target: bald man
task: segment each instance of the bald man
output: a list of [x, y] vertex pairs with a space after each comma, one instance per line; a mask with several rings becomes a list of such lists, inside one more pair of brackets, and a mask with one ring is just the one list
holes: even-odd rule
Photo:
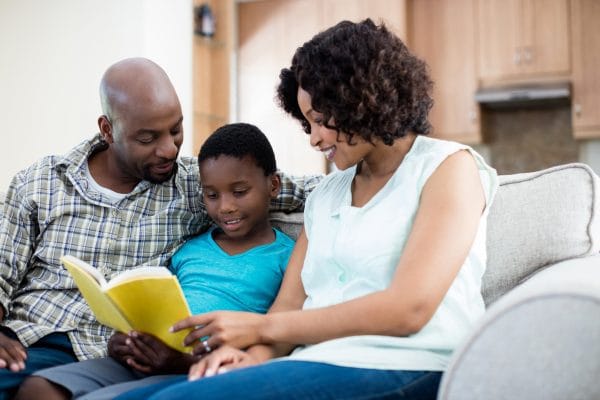
[[[9, 398], [25, 377], [40, 369], [75, 361], [105, 356], [111, 330], [97, 323], [59, 259], [63, 254], [71, 254], [93, 264], [108, 279], [126, 269], [142, 265], [164, 265], [183, 241], [207, 228], [210, 221], [202, 204], [196, 158], [178, 156], [183, 139], [182, 112], [178, 97], [166, 73], [159, 66], [147, 59], [133, 58], [117, 62], [105, 72], [100, 85], [100, 96], [103, 114], [98, 119], [99, 134], [81, 143], [64, 156], [48, 156], [14, 176], [7, 193], [0, 228], [0, 399]], [[282, 175], [282, 194], [273, 204], [273, 209], [292, 211], [303, 207], [305, 196], [318, 182], [318, 178], [310, 177], [294, 181]]]

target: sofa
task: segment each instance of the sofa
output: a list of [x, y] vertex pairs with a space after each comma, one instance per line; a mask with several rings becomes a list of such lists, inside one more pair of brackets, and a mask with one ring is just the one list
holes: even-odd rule
[[[455, 353], [443, 377], [438, 396], [439, 400], [543, 399], [548, 400], [600, 399], [600, 309], [600, 179], [587, 165], [574, 163], [529, 173], [500, 176], [500, 188], [490, 211], [487, 236], [488, 264], [483, 280], [482, 293], [487, 306], [486, 313]], [[302, 227], [302, 213], [272, 213], [272, 223], [295, 238]]]
[[[500, 176], [500, 186], [489, 214], [487, 238], [488, 262], [483, 281], [482, 292], [487, 308], [486, 313], [455, 353], [443, 377], [438, 396], [438, 400], [461, 400], [540, 399], [549, 400], [600, 399], [600, 234], [600, 179], [587, 165], [572, 163], [534, 172]], [[273, 223], [291, 235], [297, 235], [302, 223], [301, 214], [273, 214]]]

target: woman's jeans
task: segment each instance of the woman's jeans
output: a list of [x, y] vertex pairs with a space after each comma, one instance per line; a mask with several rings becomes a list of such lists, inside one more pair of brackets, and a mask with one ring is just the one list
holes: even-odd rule
[[302, 400], [339, 399], [369, 400], [374, 399], [435, 399], [442, 373], [438, 371], [405, 371], [366, 369], [343, 367], [322, 363], [298, 361], [277, 361], [232, 371], [209, 378], [204, 378], [191, 382], [184, 376], [128, 392], [116, 399], [187, 400], [197, 398], [205, 400], [214, 399], [243, 399], [247, 400], [292, 399]]

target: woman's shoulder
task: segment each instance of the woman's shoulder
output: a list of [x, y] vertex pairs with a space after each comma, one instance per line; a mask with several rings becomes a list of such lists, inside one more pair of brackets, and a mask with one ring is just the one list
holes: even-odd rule
[[317, 187], [321, 192], [335, 192], [340, 189], [350, 184], [355, 174], [356, 168], [354, 165], [353, 167], [343, 170], [336, 170], [330, 173], [324, 177]]

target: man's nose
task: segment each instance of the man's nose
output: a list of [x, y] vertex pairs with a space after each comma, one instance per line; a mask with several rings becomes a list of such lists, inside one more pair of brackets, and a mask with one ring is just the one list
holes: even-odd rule
[[171, 160], [176, 158], [178, 153], [179, 147], [176, 140], [176, 136], [168, 135], [168, 137], [165, 137], [159, 142], [158, 147], [156, 152], [158, 157], [165, 159]]

